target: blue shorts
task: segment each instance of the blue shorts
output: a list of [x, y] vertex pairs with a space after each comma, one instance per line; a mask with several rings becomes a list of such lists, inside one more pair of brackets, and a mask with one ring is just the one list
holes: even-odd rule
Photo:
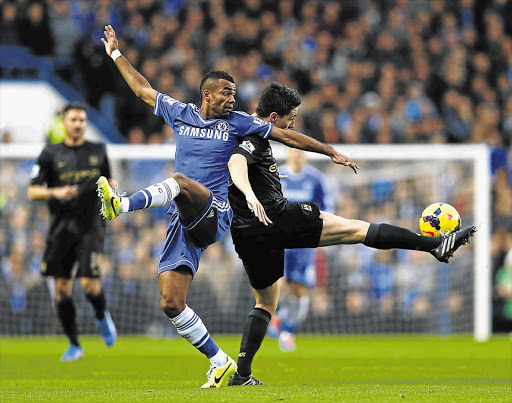
[[314, 263], [315, 249], [309, 248], [304, 248], [300, 249], [289, 249], [285, 250], [285, 255], [284, 276], [287, 280], [291, 280], [305, 285], [310, 288], [316, 286], [316, 269]]
[[199, 260], [202, 253], [208, 246], [220, 240], [229, 229], [232, 219], [233, 213], [228, 202], [217, 199], [210, 193], [210, 201], [201, 214], [189, 226], [184, 226], [180, 220], [179, 215], [177, 211], [170, 213], [169, 223], [164, 246], [160, 258], [158, 269], [158, 274], [169, 270], [173, 270], [180, 266], [186, 266], [190, 268], [194, 277], [197, 271]]

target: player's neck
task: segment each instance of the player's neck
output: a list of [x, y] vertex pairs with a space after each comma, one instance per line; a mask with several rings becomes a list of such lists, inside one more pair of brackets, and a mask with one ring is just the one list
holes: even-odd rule
[[208, 105], [202, 105], [200, 109], [200, 112], [202, 116], [205, 120], [216, 119], [222, 119], [227, 117], [217, 116], [214, 112], [214, 111], [209, 108]]
[[64, 142], [65, 145], [71, 147], [77, 147], [83, 144], [84, 143], [84, 139], [82, 135], [82, 137], [74, 137], [66, 136], [63, 142]]

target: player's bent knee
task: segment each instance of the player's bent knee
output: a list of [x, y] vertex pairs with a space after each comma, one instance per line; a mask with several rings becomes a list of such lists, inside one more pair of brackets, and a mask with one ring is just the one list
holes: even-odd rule
[[185, 308], [185, 301], [175, 298], [162, 296], [160, 303], [160, 306], [162, 310], [169, 318], [173, 318], [179, 315]]

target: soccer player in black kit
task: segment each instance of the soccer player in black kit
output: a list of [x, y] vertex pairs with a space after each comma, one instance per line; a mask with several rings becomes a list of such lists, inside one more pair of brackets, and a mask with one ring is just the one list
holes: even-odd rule
[[[237, 252], [243, 263], [255, 295], [256, 303], [245, 324], [237, 363], [238, 370], [228, 384], [232, 386], [259, 385], [263, 383], [253, 377], [251, 368], [253, 359], [266, 334], [268, 324], [277, 307], [279, 296], [278, 279], [284, 275], [284, 249], [305, 248], [343, 244], [353, 244], [362, 243], [367, 246], [379, 249], [401, 248], [429, 252], [441, 262], [446, 262], [461, 245], [468, 242], [476, 229], [471, 226], [440, 238], [433, 238], [421, 236], [406, 229], [387, 224], [371, 224], [360, 220], [348, 219], [321, 211], [316, 203], [308, 202], [289, 202], [283, 195], [276, 162], [268, 139], [246, 136], [236, 147], [228, 164], [233, 184], [229, 188], [229, 200], [234, 213], [231, 229], [232, 238]], [[273, 83], [264, 89], [258, 101], [256, 116], [281, 128], [293, 128], [301, 100], [297, 92], [279, 83]], [[354, 164], [351, 168], [357, 173], [358, 166]]]
[[[51, 216], [51, 222], [41, 269], [42, 276], [54, 276], [55, 284], [57, 314], [70, 345], [61, 357], [61, 361], [72, 361], [83, 358], [84, 353], [78, 339], [75, 305], [71, 297], [73, 280], [72, 271], [74, 264], [78, 261], [78, 270], [76, 274], [84, 290], [87, 300], [91, 303], [96, 315], [96, 323], [105, 344], [110, 347], [115, 343], [117, 336], [116, 328], [109, 313], [106, 309], [106, 303], [100, 280], [100, 260], [102, 255], [105, 230], [105, 224], [98, 212], [101, 204], [96, 194], [96, 182], [101, 175], [110, 178], [110, 168], [105, 146], [84, 140], [84, 134], [87, 124], [86, 106], [82, 104], [68, 104], [63, 111], [63, 123], [66, 133], [62, 143], [46, 145], [33, 168], [30, 185], [27, 192], [30, 199], [47, 201]], [[110, 180], [114, 186], [116, 181]]]

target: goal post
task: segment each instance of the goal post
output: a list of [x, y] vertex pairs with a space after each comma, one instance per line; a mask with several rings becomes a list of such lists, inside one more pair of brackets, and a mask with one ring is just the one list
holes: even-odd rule
[[[357, 176], [349, 169], [332, 164], [326, 156], [308, 152], [308, 161], [323, 172], [337, 200], [337, 211], [341, 214], [356, 211], [361, 214], [347, 217], [371, 220], [384, 218], [388, 222], [417, 231], [420, 210], [432, 202], [441, 201], [463, 206], [462, 217], [463, 225], [475, 224], [478, 230], [467, 253], [460, 251], [449, 265], [440, 265], [432, 258], [418, 264], [419, 272], [414, 271], [417, 260], [414, 254], [394, 255], [389, 266], [398, 288], [393, 293], [393, 312], [387, 312], [382, 300], [366, 300], [361, 306], [365, 311], [360, 314], [351, 281], [362, 276], [360, 268], [369, 256], [352, 245], [326, 248], [328, 301], [318, 298], [318, 315], [302, 328], [303, 332], [346, 333], [386, 332], [473, 333], [476, 340], [485, 341], [491, 334], [491, 261], [490, 257], [491, 205], [490, 149], [485, 145], [333, 145], [362, 167]], [[124, 321], [120, 333], [152, 332], [148, 328], [168, 327], [168, 322], [158, 310], [158, 291], [154, 265], [143, 253], [150, 254], [165, 237], [165, 210], [160, 210], [160, 220], [155, 220], [154, 212], [144, 211], [130, 222], [113, 224], [118, 235], [107, 239], [108, 247], [116, 247], [116, 243], [125, 243], [127, 253], [107, 257], [105, 281], [114, 310], [113, 317]], [[212, 246], [206, 252], [190, 294], [194, 308], [203, 318], [211, 331], [239, 333], [252, 298], [247, 280], [228, 240], [222, 243], [223, 252]], [[129, 193], [163, 178], [171, 172], [175, 145], [108, 145], [106, 150], [112, 162], [113, 176], [119, 178], [121, 189]], [[11, 198], [26, 206], [33, 206], [25, 197], [30, 165], [43, 149], [43, 144], [1, 144], [0, 149], [0, 190], [8, 208], [2, 214], [3, 240], [12, 238], [11, 230], [23, 238], [12, 217], [15, 212]], [[9, 276], [0, 297], [1, 334], [31, 334], [58, 331], [58, 326], [37, 331], [41, 313], [31, 313], [30, 298], [48, 299], [48, 295], [39, 295], [34, 288], [27, 290], [27, 305], [24, 312], [16, 304], [17, 285]], [[424, 293], [429, 308], [413, 307], [422, 314], [414, 319], [404, 306], [419, 294]], [[272, 142], [273, 152], [280, 165], [286, 159], [286, 146]], [[129, 315], [123, 299], [125, 294], [138, 299]], [[77, 314], [90, 313], [89, 308], [82, 298]], [[13, 263], [6, 261], [3, 265], [4, 277], [10, 275], [8, 269]], [[153, 228], [139, 227], [145, 219], [150, 217]], [[358, 269], [352, 272], [348, 262], [355, 260]], [[405, 281], [398, 276], [404, 272], [413, 277]], [[130, 242], [140, 241], [130, 252]], [[91, 325], [80, 331], [95, 331]], [[32, 268], [32, 281], [36, 282], [36, 274]], [[17, 185], [17, 194], [8, 189]], [[130, 321], [145, 323], [144, 328]], [[131, 233], [125, 237], [120, 235], [123, 231]], [[227, 262], [229, 268], [218, 268]], [[217, 273], [208, 278], [208, 272]]]

